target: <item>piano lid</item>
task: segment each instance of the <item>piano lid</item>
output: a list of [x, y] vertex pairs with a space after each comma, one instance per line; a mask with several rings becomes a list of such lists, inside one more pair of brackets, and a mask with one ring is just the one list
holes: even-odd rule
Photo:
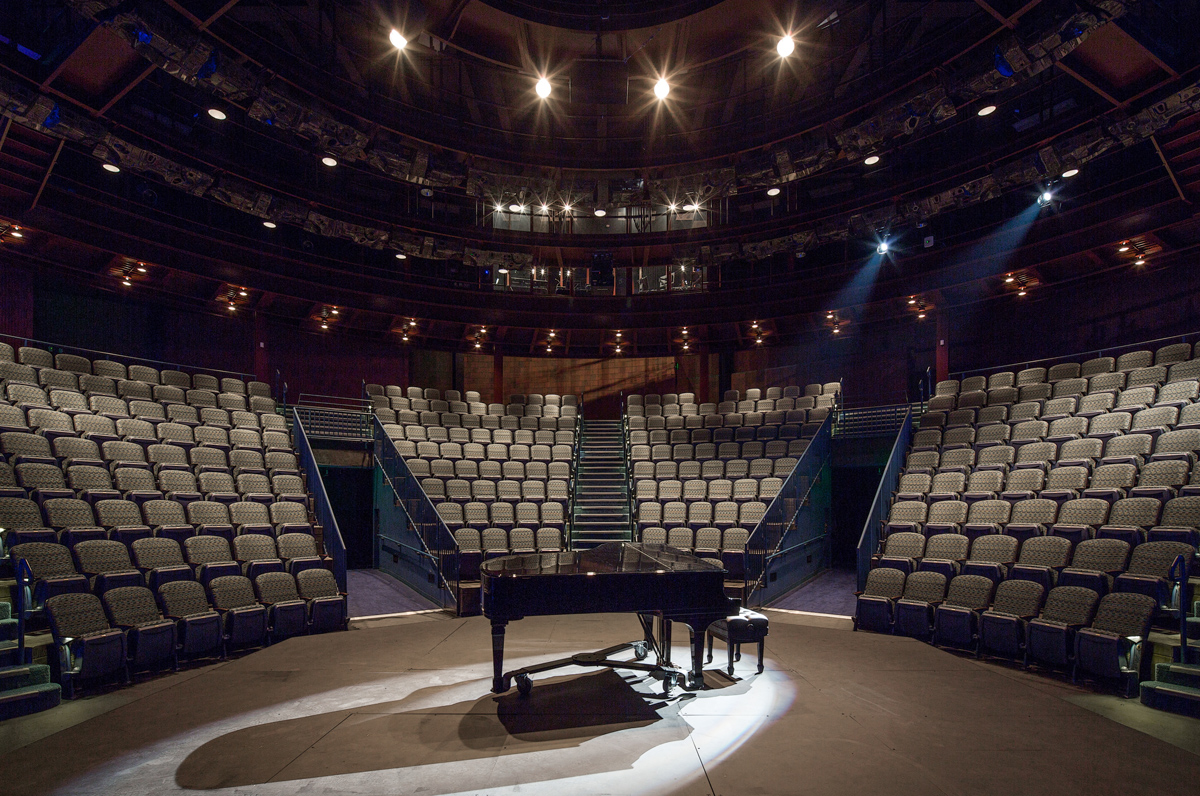
[[609, 542], [587, 550], [521, 554], [510, 555], [489, 560], [481, 563], [481, 571], [490, 577], [523, 577], [543, 575], [570, 575], [583, 576], [619, 573], [710, 572], [723, 571], [721, 567], [708, 563], [689, 553], [664, 545], [623, 542]]

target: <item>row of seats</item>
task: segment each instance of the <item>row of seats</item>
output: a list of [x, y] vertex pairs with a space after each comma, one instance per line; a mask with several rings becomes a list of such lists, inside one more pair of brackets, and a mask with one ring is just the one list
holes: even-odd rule
[[697, 445], [708, 443], [719, 444], [729, 442], [766, 441], [777, 440], [810, 439], [820, 425], [814, 427], [810, 424], [787, 424], [780, 426], [773, 426], [683, 429], [630, 430], [627, 435], [627, 448], [634, 445], [689, 444]]
[[1194, 368], [1190, 362], [1168, 370], [1163, 367], [1144, 368], [1130, 373], [1108, 373], [1086, 378], [1067, 379], [1053, 383], [1028, 384], [1020, 387], [1001, 387], [988, 390], [973, 390], [951, 395], [936, 395], [930, 399], [929, 408], [935, 411], [949, 411], [959, 409], [1007, 406], [1036, 401], [1046, 402], [1069, 397], [1076, 397], [1081, 404], [1089, 399], [1097, 399], [1102, 395], [1117, 396], [1116, 401], [1120, 405], [1122, 395], [1129, 393], [1139, 396], [1146, 394], [1157, 395], [1160, 390], [1169, 396], [1186, 394], [1191, 390], [1187, 383], [1196, 381], [1199, 364]]
[[182, 371], [171, 369], [160, 370], [146, 365], [128, 365], [108, 359], [92, 360], [82, 356], [63, 353], [55, 355], [46, 350], [30, 346], [22, 346], [15, 352], [11, 345], [0, 342], [0, 366], [6, 363], [15, 363], [38, 370], [55, 370], [72, 373], [77, 376], [92, 375], [115, 380], [126, 380], [137, 381], [152, 385], [162, 384], [188, 389], [194, 388], [212, 391], [271, 397], [270, 386], [262, 382], [252, 381], [248, 384], [239, 378], [226, 377], [222, 378], [200, 373], [191, 375]]
[[525, 502], [540, 503], [548, 501], [565, 504], [569, 502], [569, 486], [567, 481], [556, 479], [546, 481], [534, 479], [525, 480], [507, 479], [500, 480], [453, 478], [445, 480], [431, 477], [419, 480], [422, 488], [431, 501], [437, 502], [447, 500], [464, 503], [473, 501], [487, 503], [499, 501], [514, 503]]
[[198, 534], [233, 539], [235, 535], [252, 534], [272, 536], [295, 532], [313, 533], [308, 511], [304, 503], [292, 501], [264, 502], [241, 500], [229, 503], [200, 499], [185, 502], [172, 497], [150, 499], [143, 502], [117, 498], [100, 500], [93, 504], [74, 498], [54, 498], [45, 500], [41, 505], [29, 499], [0, 497], [0, 526], [3, 530], [4, 545], [8, 548], [29, 541], [57, 542], [69, 546], [91, 539], [113, 539], [130, 546], [134, 540], [151, 536], [172, 538], [180, 541]]
[[[108, 397], [92, 398], [85, 407], [70, 407], [70, 401], [61, 398], [61, 391], [51, 391], [51, 408], [34, 406], [20, 407], [0, 403], [0, 431], [73, 430], [74, 435], [103, 434], [121, 436], [141, 430], [140, 436], [156, 436], [144, 426], [116, 424], [147, 423], [153, 425], [168, 422], [194, 427], [203, 426], [229, 430], [246, 429], [256, 432], [267, 430], [287, 433], [286, 423], [282, 417], [272, 412], [229, 411], [217, 408], [204, 408], [197, 411], [196, 407], [173, 404], [166, 406], [137, 400], [126, 404], [120, 399]], [[65, 414], [70, 422], [63, 424], [59, 414]], [[65, 393], [70, 397], [79, 394]]]
[[640, 405], [626, 406], [626, 415], [630, 417], [716, 416], [754, 418], [744, 423], [748, 424], [792, 422], [803, 422], [807, 414], [821, 412], [826, 413], [836, 405], [836, 396], [830, 395], [815, 399], [788, 399], [694, 404]]
[[714, 441], [718, 441], [723, 428], [736, 429], [748, 426], [756, 429], [766, 426], [819, 426], [828, 416], [831, 410], [827, 408], [810, 409], [795, 409], [784, 412], [714, 414], [700, 415], [626, 415], [624, 422], [628, 431], [685, 430], [711, 429]]
[[[457, 390], [446, 390], [444, 393], [435, 388], [424, 388], [413, 386], [405, 388], [393, 385], [384, 386], [375, 384], [366, 384], [364, 389], [368, 396], [384, 395], [394, 398], [406, 398], [410, 400], [444, 400], [448, 402], [464, 401], [470, 403], [477, 403], [481, 401], [481, 394], [477, 391], [467, 391], [463, 393]], [[513, 394], [508, 397], [508, 403], [515, 404], [578, 406], [578, 396], [573, 395], [543, 394]]]
[[[802, 392], [800, 386], [792, 385], [783, 387], [749, 388], [743, 394], [734, 388], [723, 392], [722, 400], [726, 402], [736, 402], [740, 400], [756, 400], [767, 399], [776, 400], [784, 398], [814, 397], [824, 395], [835, 395], [841, 392], [841, 382], [831, 382], [823, 384], [808, 384]], [[626, 397], [627, 405], [681, 404], [695, 402], [695, 394], [690, 392], [683, 393], [649, 394], [642, 395], [632, 394]]]
[[940, 413], [928, 413], [922, 417], [918, 433], [923, 435], [919, 441], [922, 448], [971, 447], [981, 448], [993, 445], [1010, 444], [1017, 446], [1043, 440], [1061, 442], [1085, 437], [1103, 439], [1133, 433], [1142, 433], [1154, 436], [1176, 429], [1197, 430], [1200, 417], [1200, 404], [1189, 404], [1184, 414], [1175, 406], [1133, 407], [1117, 408], [1088, 416], [1070, 415], [1048, 421], [1044, 419], [1025, 419], [1013, 422], [978, 422], [973, 426], [957, 426], [944, 429], [938, 428], [946, 422]]
[[461, 417], [477, 417], [490, 416], [494, 417], [575, 418], [579, 415], [578, 407], [571, 405], [485, 404], [481, 402], [446, 401], [400, 398], [389, 398], [385, 396], [374, 396], [370, 399], [374, 410], [392, 410], [403, 423], [418, 422], [411, 419], [412, 415], [422, 416], [428, 414], [451, 414]]
[[119, 467], [137, 467], [143, 469], [188, 469], [204, 467], [234, 473], [253, 472], [277, 474], [299, 474], [296, 458], [291, 449], [275, 448], [263, 452], [263, 448], [248, 446], [229, 450], [213, 445], [188, 446], [177, 443], [131, 437], [127, 439], [107, 440], [97, 446], [95, 437], [83, 438], [55, 438], [52, 442], [40, 434], [17, 432], [2, 432], [0, 436], [0, 460], [16, 465], [23, 463], [38, 463], [65, 466], [75, 463], [98, 464], [115, 471]]
[[1090, 469], [1110, 464], [1132, 464], [1140, 469], [1144, 465], [1173, 460], [1183, 461], [1186, 469], [1197, 458], [1196, 437], [1188, 430], [1171, 432], [1160, 435], [1157, 440], [1150, 434], [1121, 435], [1106, 441], [1094, 438], [1070, 440], [1061, 444], [1048, 441], [1035, 442], [1016, 447], [1010, 445], [990, 446], [978, 450], [971, 448], [951, 448], [940, 452], [927, 450], [910, 452], [906, 459], [905, 474], [930, 474], [948, 472], [968, 473], [994, 469], [1003, 473], [1010, 470], [1029, 469], [1049, 470], [1057, 467], [1080, 466]]
[[738, 527], [705, 527], [693, 528], [685, 524], [647, 527], [639, 529], [639, 538], [644, 544], [667, 545], [703, 558], [718, 558], [732, 580], [743, 578], [745, 574], [745, 549], [754, 526]]
[[577, 428], [579, 418], [575, 416], [549, 417], [526, 416], [441, 413], [427, 411], [395, 410], [377, 407], [373, 411], [382, 423], [393, 425], [421, 425], [431, 429], [439, 426], [448, 429], [457, 427], [470, 429], [481, 428], [493, 430], [499, 429], [550, 430], [568, 430], [573, 431]]
[[550, 527], [563, 531], [566, 526], [566, 513], [564, 503], [547, 501], [540, 504], [527, 501], [512, 503], [498, 501], [491, 503], [472, 501], [461, 503], [447, 500], [435, 503], [436, 511], [451, 532], [464, 526], [479, 529], [490, 527], [509, 529], [516, 527]]
[[636, 503], [682, 501], [686, 503], [706, 500], [713, 503], [729, 501], [741, 502], [759, 500], [769, 505], [783, 485], [783, 477], [769, 477], [760, 479], [744, 478], [733, 481], [726, 479], [690, 479], [686, 481], [671, 479], [660, 481], [646, 479], [635, 482], [634, 499]]
[[205, 408], [218, 408], [228, 411], [274, 412], [276, 407], [272, 398], [261, 396], [247, 396], [235, 393], [217, 393], [205, 390], [187, 390], [167, 385], [150, 386], [140, 382], [123, 382], [113, 385], [112, 380], [101, 377], [83, 377], [95, 381], [85, 390], [62, 384], [44, 388], [12, 373], [13, 368], [24, 367], [0, 363], [0, 393], [6, 403], [24, 408], [35, 407], [53, 407], [73, 412], [87, 412], [130, 417], [136, 403], [139, 411], [151, 417], [163, 417], [171, 406], [190, 407], [198, 411]]
[[767, 511], [767, 504], [758, 500], [742, 502], [724, 501], [714, 504], [705, 499], [693, 502], [671, 501], [665, 503], [647, 502], [638, 504], [637, 524], [640, 529], [661, 526], [672, 528], [688, 527], [694, 530], [705, 527], [728, 528], [739, 526], [752, 531], [759, 523]]
[[936, 645], [976, 650], [977, 654], [989, 654], [1071, 670], [1072, 680], [1079, 671], [1122, 682], [1124, 694], [1131, 697], [1137, 688], [1142, 647], [1150, 628], [1156, 601], [1145, 594], [1126, 592], [1102, 594], [1083, 586], [1061, 585], [1047, 589], [1043, 584], [1025, 580], [1009, 580], [998, 583], [977, 575], [965, 574], [949, 578], [941, 572], [920, 571], [910, 574], [894, 569], [876, 569], [869, 573], [864, 591], [858, 596], [854, 628], [931, 640]]
[[395, 424], [384, 424], [384, 430], [391, 439], [405, 439], [415, 442], [428, 441], [438, 443], [446, 442], [487, 444], [560, 445], [574, 446], [576, 440], [574, 430], [488, 429], [484, 428], [440, 427], [428, 427], [416, 425], [402, 426]]
[[481, 443], [433, 442], [413, 442], [408, 440], [391, 438], [399, 454], [407, 459], [418, 458], [428, 460], [440, 459], [453, 461], [463, 459], [479, 462], [484, 461], [538, 461], [548, 463], [552, 461], [570, 463], [574, 455], [573, 445], [535, 445], [492, 443], [485, 445]]
[[481, 479], [496, 481], [503, 480], [536, 480], [545, 481], [550, 480], [569, 481], [571, 474], [571, 463], [562, 461], [508, 461], [490, 460], [478, 461], [466, 459], [453, 460], [433, 459], [408, 459], [406, 463], [412, 476], [419, 479], [431, 477], [446, 480], [456, 478], [470, 481]]
[[701, 443], [694, 445], [690, 443], [647, 445], [631, 445], [629, 451], [629, 461], [635, 463], [639, 461], [699, 461], [718, 460], [799, 457], [808, 447], [810, 438], [777, 439], [764, 442], [758, 440], [743, 442]]
[[796, 466], [798, 460], [795, 456], [775, 459], [762, 458], [754, 459], [713, 459], [702, 461], [693, 460], [673, 461], [638, 461], [632, 463], [631, 478], [636, 493], [637, 484], [644, 480], [674, 480], [685, 481], [697, 479], [710, 480], [726, 479], [733, 481], [745, 478], [759, 479], [773, 477], [786, 478]]
[[240, 574], [213, 578], [206, 587], [195, 581], [170, 581], [153, 590], [140, 584], [110, 589], [100, 597], [90, 593], [62, 593], [48, 600], [45, 607], [55, 648], [50, 657], [53, 678], [62, 684], [68, 698], [74, 698], [76, 682], [118, 676], [128, 684], [131, 672], [178, 667], [179, 657], [198, 658], [219, 654], [224, 659], [230, 647], [257, 647], [296, 635], [345, 629], [347, 621], [346, 600], [329, 571], [310, 568], [297, 575], [271, 571], [250, 579]]

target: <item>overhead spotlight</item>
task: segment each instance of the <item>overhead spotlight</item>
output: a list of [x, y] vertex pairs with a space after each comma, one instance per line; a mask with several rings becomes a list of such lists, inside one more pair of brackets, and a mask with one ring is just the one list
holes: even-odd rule
[[544, 99], [550, 96], [552, 88], [549, 80], [543, 77], [537, 81], [535, 89], [536, 92], [539, 97]]
[[915, 297], [910, 297], [907, 303], [910, 305], [916, 304], [916, 300]]
[[1126, 245], [1120, 245], [1122, 246], [1118, 247], [1117, 251], [1122, 253], [1127, 252], [1130, 250], [1130, 246]]
[[329, 329], [328, 324], [323, 322], [321, 325], [321, 328], [324, 329]]
[[871, 166], [876, 164], [880, 161], [880, 157], [877, 155], [873, 155], [868, 157], [864, 160], [864, 165]]
[[[336, 307], [331, 310], [331, 314], [335, 315], [339, 315], [339, 311]], [[241, 294], [244, 295], [244, 294], [245, 293]]]
[[223, 121], [227, 119], [227, 114], [222, 110], [213, 106], [207, 110], [208, 115], [215, 120], [219, 121]]
[[758, 329], [759, 327], [759, 323], [755, 320], [752, 324], [751, 328], [754, 329]]
[[140, 273], [146, 273], [147, 271], [146, 267], [144, 265], [140, 264], [139, 264], [136, 270]]
[[248, 296], [248, 292], [244, 289], [239, 291], [239, 296], [243, 297], [247, 297]]
[[548, 335], [550, 338], [554, 338], [556, 336], [556, 332], [554, 330], [550, 330]]
[[997, 110], [997, 106], [993, 105], [986, 105], [978, 110], [977, 113], [978, 116], [983, 117], [989, 116]]
[[885, 241], [880, 243], [877, 247], [877, 253], [882, 254], [886, 254], [889, 249], [889, 244]]
[[509, 273], [509, 269], [507, 268], [501, 267], [497, 269], [498, 273], [503, 275]]
[[263, 221], [263, 226], [269, 229], [273, 229], [277, 228], [277, 224], [275, 222], [267, 220], [268, 221]]
[[1142, 258], [1140, 258], [1134, 261], [1134, 265], [1139, 266], [1141, 266], [1145, 265], [1147, 261]]
[[120, 168], [114, 164], [106, 163], [101, 165], [103, 169], [112, 173], [120, 173]]
[[132, 283], [128, 278], [124, 278], [122, 282], [123, 286], [130, 286], [133, 284]]
[[523, 206], [517, 203], [513, 203], [509, 205], [509, 211], [514, 213], [518, 213], [523, 212], [524, 208]]
[[1062, 175], [1063, 178], [1070, 178], [1076, 176], [1079, 172], [1079, 168], [1072, 168], [1063, 172]]
[[677, 208], [677, 206], [673, 203], [668, 205], [668, 210], [671, 212], [676, 212]]
[[621, 331], [617, 331], [616, 330], [615, 335], [617, 338], [621, 338], [622, 337], [622, 333]]
[[1016, 280], [1015, 279], [1011, 274], [1007, 275], [1005, 279], [1005, 283], [1011, 283]]
[[670, 94], [670, 86], [668, 82], [665, 78], [660, 78], [656, 83], [654, 87], [654, 94], [659, 100], [663, 100]]
[[606, 210], [602, 208], [597, 208], [593, 211], [596, 217], [606, 217]]
[[1041, 207], [1045, 207], [1049, 205], [1054, 197], [1050, 191], [1045, 191], [1040, 194], [1038, 199], [1038, 203]]
[[389, 40], [393, 47], [398, 50], [402, 50], [407, 46], [408, 40], [397, 30], [393, 28], [390, 32], [389, 36]]
[[334, 167], [338, 165], [338, 161], [333, 157], [328, 155], [321, 158], [321, 163], [328, 167]]
[[399, 260], [403, 260], [407, 259], [407, 255], [401, 252], [397, 253], [396, 252], [395, 258]]
[[481, 348], [481, 343], [478, 341], [476, 341], [474, 345], [474, 348], [478, 349]]
[[781, 37], [776, 46], [777, 51], [781, 58], [788, 58], [795, 50], [795, 42], [789, 35]]
[[781, 189], [777, 187], [771, 187], [766, 192], [768, 196], [773, 197], [778, 195], [781, 193]]

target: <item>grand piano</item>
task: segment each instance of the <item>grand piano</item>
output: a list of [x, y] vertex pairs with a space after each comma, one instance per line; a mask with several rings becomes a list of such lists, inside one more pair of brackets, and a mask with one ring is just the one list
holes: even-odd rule
[[[671, 623], [680, 622], [691, 628], [691, 668], [686, 677], [686, 687], [701, 688], [704, 636], [709, 625], [739, 611], [738, 602], [724, 595], [725, 570], [670, 546], [612, 541], [589, 550], [518, 554], [488, 560], [481, 565], [482, 608], [492, 625], [494, 675], [492, 692], [506, 693], [515, 679], [520, 693], [528, 694], [533, 684], [529, 675], [569, 665], [610, 667], [643, 671], [663, 682], [664, 693], [669, 694], [673, 685], [685, 683], [684, 673], [670, 661]], [[578, 614], [607, 612], [637, 612], [643, 631], [642, 639], [509, 672], [502, 667], [506, 625], [527, 616]], [[611, 656], [632, 649], [635, 660], [616, 660]], [[643, 662], [653, 652], [657, 662]]]

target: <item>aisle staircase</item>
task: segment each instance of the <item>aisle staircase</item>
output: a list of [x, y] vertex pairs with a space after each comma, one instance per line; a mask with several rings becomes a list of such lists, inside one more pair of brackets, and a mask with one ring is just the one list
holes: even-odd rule
[[[1178, 646], [1173, 646], [1174, 663], [1157, 663], [1154, 668], [1154, 680], [1142, 682], [1140, 686], [1140, 699], [1143, 704], [1158, 709], [1193, 717], [1200, 718], [1200, 654], [1194, 641], [1200, 641], [1200, 600], [1194, 600], [1190, 614], [1184, 618], [1182, 631], [1186, 632], [1186, 641], [1180, 637]], [[1188, 590], [1193, 595], [1199, 594], [1200, 580], [1192, 576]]]
[[29, 650], [22, 656], [18, 636], [20, 631], [18, 620], [12, 617], [12, 603], [0, 601], [0, 720], [34, 713], [57, 706], [61, 700], [61, 690], [59, 685], [50, 681], [50, 668], [45, 665], [29, 663]]
[[621, 422], [614, 420], [587, 420], [581, 431], [573, 507], [571, 543], [573, 549], [587, 549], [606, 542], [630, 540], [632, 523], [629, 503], [628, 476]]

